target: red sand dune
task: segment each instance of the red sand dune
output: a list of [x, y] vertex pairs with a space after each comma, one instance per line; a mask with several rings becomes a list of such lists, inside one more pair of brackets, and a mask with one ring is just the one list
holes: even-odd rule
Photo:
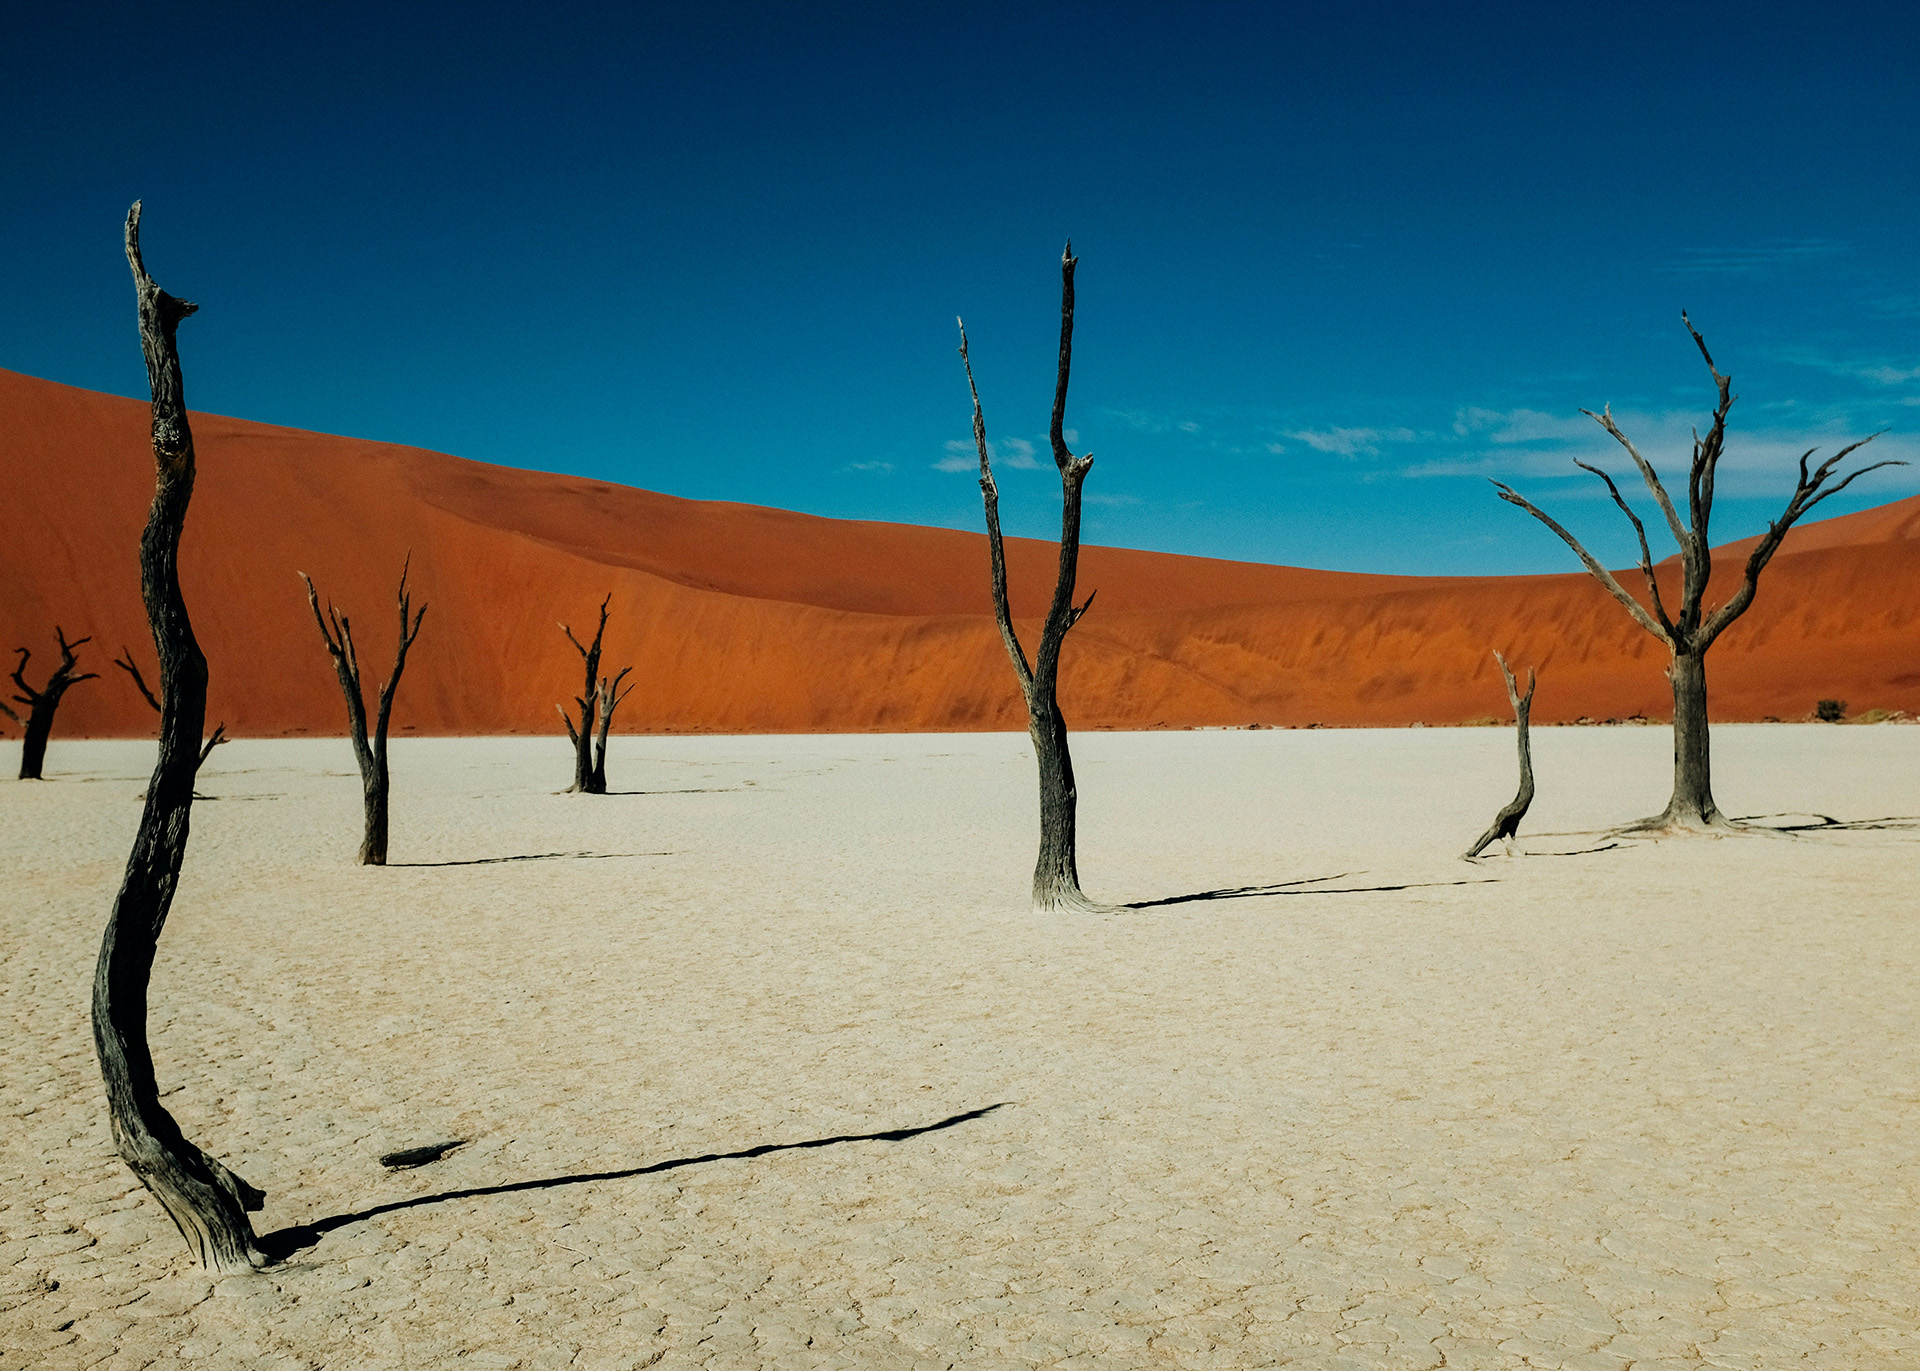
[[[295, 571], [352, 615], [369, 676], [383, 676], [392, 658], [395, 574], [410, 548], [417, 599], [431, 606], [396, 703], [396, 727], [425, 734], [559, 731], [552, 707], [578, 689], [578, 658], [555, 624], [591, 625], [600, 596], [613, 592], [607, 661], [636, 668], [619, 731], [834, 731], [1022, 728], [1025, 718], [990, 616], [981, 534], [834, 520], [745, 505], [696, 502], [590, 480], [489, 466], [415, 449], [196, 414], [200, 472], [182, 555], [182, 582], [212, 673], [210, 715], [237, 736], [343, 732], [344, 710]], [[1081, 585], [1100, 596], [1065, 650], [1062, 700], [1076, 727], [1450, 723], [1506, 712], [1490, 648], [1542, 669], [1538, 720], [1666, 714], [1663, 650], [1582, 574], [1501, 578], [1424, 578], [1356, 575], [1092, 547], [1083, 550]], [[31, 646], [36, 684], [53, 654], [52, 625], [93, 638], [82, 658], [102, 679], [75, 686], [61, 710], [55, 736], [147, 735], [156, 718], [109, 658], [126, 644], [152, 677], [153, 653], [138, 595], [136, 549], [152, 487], [145, 404], [0, 371], [0, 648]], [[1818, 697], [1920, 713], [1920, 497], [1796, 530], [1764, 580], [1756, 604], [1709, 659], [1716, 718], [1804, 717]], [[1013, 539], [1007, 547], [1016, 612], [1043, 613], [1055, 562], [1051, 544]], [[1736, 543], [1720, 575], [1737, 577]]]

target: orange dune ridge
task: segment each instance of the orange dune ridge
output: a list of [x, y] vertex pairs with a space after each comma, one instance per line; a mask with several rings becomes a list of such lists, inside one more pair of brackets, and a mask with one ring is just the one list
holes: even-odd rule
[[[991, 617], [983, 534], [838, 520], [745, 505], [691, 501], [591, 480], [490, 466], [411, 448], [195, 414], [200, 471], [181, 558], [183, 588], [212, 671], [209, 716], [237, 736], [344, 733], [344, 708], [295, 571], [351, 615], [367, 677], [383, 680], [394, 650], [396, 573], [410, 549], [416, 602], [431, 606], [395, 704], [395, 729], [427, 734], [560, 732], [553, 706], [579, 690], [579, 660], [555, 624], [591, 629], [600, 597], [613, 592], [605, 662], [635, 668], [616, 731], [737, 732], [1022, 729], [1025, 716]], [[1079, 584], [1100, 598], [1067, 641], [1062, 702], [1074, 727], [1450, 724], [1507, 712], [1491, 649], [1542, 669], [1536, 721], [1667, 715], [1664, 651], [1583, 574], [1488, 578], [1375, 577], [1087, 546]], [[53, 625], [94, 640], [80, 654], [102, 678], [74, 687], [59, 712], [55, 737], [148, 735], [157, 719], [110, 658], [128, 645], [152, 683], [158, 674], [138, 592], [137, 546], [153, 487], [145, 404], [0, 371], [0, 649], [30, 646], [35, 685], [55, 657]], [[1920, 496], [1795, 530], [1764, 579], [1756, 603], [1709, 657], [1713, 714], [1723, 720], [1805, 717], [1817, 698], [1920, 713]], [[1009, 539], [1010, 586], [1030, 645], [1053, 585], [1054, 545]], [[1731, 592], [1745, 544], [1723, 548], [1714, 598]]]

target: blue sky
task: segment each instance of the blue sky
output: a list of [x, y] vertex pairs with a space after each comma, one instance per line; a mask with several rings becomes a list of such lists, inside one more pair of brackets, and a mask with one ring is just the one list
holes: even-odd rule
[[[1565, 548], [1486, 485], [1496, 475], [1556, 510], [1612, 562], [1628, 561], [1631, 533], [1570, 457], [1613, 459], [1609, 441], [1578, 409], [1608, 403], [1659, 466], [1676, 472], [1712, 390], [1678, 318], [1688, 308], [1740, 393], [1715, 525], [1721, 540], [1756, 532], [1783, 499], [1792, 455], [1886, 427], [1879, 455], [1920, 458], [1920, 22], [1909, 5], [1455, 6], [1220, 4], [949, 6], [525, 8], [21, 7], [0, 46], [0, 366], [125, 395], [145, 392], [118, 229], [129, 201], [145, 199], [147, 262], [163, 285], [203, 305], [181, 335], [194, 407], [658, 489], [849, 517], [979, 527], [953, 316], [966, 316], [1012, 533], [1053, 533], [1058, 487], [1045, 451], [1062, 239], [1081, 255], [1072, 427], [1097, 460], [1087, 489], [1089, 541], [1341, 569], [1458, 574], [1571, 569]], [[1919, 467], [1871, 475], [1824, 513], [1920, 491]]]

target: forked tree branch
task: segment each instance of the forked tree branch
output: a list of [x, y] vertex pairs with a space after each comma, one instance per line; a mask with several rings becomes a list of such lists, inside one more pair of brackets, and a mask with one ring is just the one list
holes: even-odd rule
[[129, 674], [141, 695], [156, 713], [162, 712], [161, 702], [157, 699], [144, 680], [142, 673], [132, 659], [130, 649], [123, 645], [122, 656], [113, 660], [113, 664], [121, 668]]
[[1501, 499], [1526, 510], [1558, 535], [1574, 552], [1587, 570], [1646, 630], [1665, 641], [1672, 641], [1668, 633], [1630, 593], [1626, 591], [1606, 568], [1600, 564], [1568, 530], [1549, 515], [1503, 483], [1493, 480]]
[[1643, 524], [1622, 496], [1610, 475], [1600, 468], [1575, 458], [1576, 465], [1596, 475], [1604, 482], [1617, 506], [1632, 524], [1637, 536], [1641, 554], [1640, 566], [1649, 590], [1654, 612], [1670, 639], [1675, 628], [1664, 606]]
[[983, 498], [990, 556], [990, 583], [997, 625], [1025, 698], [1031, 698], [1033, 673], [1011, 619], [1003, 542], [998, 507], [998, 491], [992, 473], [982, 407], [971, 366], [964, 320], [957, 320], [960, 333], [960, 352], [966, 372], [972, 403], [973, 433], [977, 450], [980, 470], [979, 483]]

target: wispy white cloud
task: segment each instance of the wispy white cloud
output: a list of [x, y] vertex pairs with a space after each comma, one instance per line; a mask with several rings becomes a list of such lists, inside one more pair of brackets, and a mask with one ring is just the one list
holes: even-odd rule
[[[1584, 415], [1552, 416], [1533, 411], [1463, 410], [1452, 435], [1436, 444], [1438, 450], [1402, 469], [1401, 475], [1412, 478], [1480, 476], [1508, 481], [1565, 479], [1580, 482], [1554, 498], [1575, 495], [1606, 499], [1605, 487], [1572, 465], [1576, 459], [1611, 472], [1630, 498], [1643, 485], [1626, 452], [1604, 429]], [[1801, 454], [1814, 447], [1816, 460], [1867, 434], [1825, 424], [1798, 428], [1775, 426], [1729, 430], [1726, 449], [1718, 469], [1718, 489], [1733, 497], [1771, 495], [1789, 488]], [[1692, 455], [1693, 429], [1704, 418], [1692, 411], [1616, 412], [1613, 419], [1672, 489], [1683, 481]], [[1920, 439], [1889, 433], [1858, 453], [1857, 461], [1902, 460], [1920, 465]], [[1915, 476], [1894, 473], [1886, 477], [1901, 494], [1914, 487]]]
[[[996, 467], [1020, 470], [1035, 470], [1044, 469], [1037, 459], [1035, 443], [1024, 438], [1012, 437], [988, 442], [989, 457]], [[934, 469], [946, 472], [978, 471], [978, 453], [973, 441], [956, 439], [945, 442], [945, 455], [933, 464]]]
[[1842, 256], [1851, 250], [1851, 245], [1842, 239], [1777, 239], [1746, 246], [1684, 249], [1656, 269], [1668, 274], [1738, 275], [1757, 274], [1776, 267]]
[[1121, 493], [1088, 492], [1082, 496], [1085, 504], [1113, 507], [1127, 507], [1140, 505], [1142, 501], [1138, 496]]
[[859, 472], [879, 474], [891, 473], [895, 469], [893, 463], [884, 461], [866, 461], [846, 464], [841, 470], [847, 472]]
[[1790, 349], [1777, 354], [1781, 360], [1847, 378], [1868, 380], [1881, 385], [1900, 385], [1920, 379], [1920, 365], [1904, 365], [1889, 362], [1884, 358], [1865, 359], [1836, 357], [1807, 349]]
[[[1383, 444], [1412, 442], [1419, 436], [1412, 430], [1405, 428], [1382, 429], [1334, 427], [1320, 430], [1305, 429], [1287, 431], [1284, 436], [1320, 452], [1351, 458], [1363, 455], [1378, 455]], [[1270, 450], [1277, 452], [1282, 450], [1279, 444], [1270, 445]]]

